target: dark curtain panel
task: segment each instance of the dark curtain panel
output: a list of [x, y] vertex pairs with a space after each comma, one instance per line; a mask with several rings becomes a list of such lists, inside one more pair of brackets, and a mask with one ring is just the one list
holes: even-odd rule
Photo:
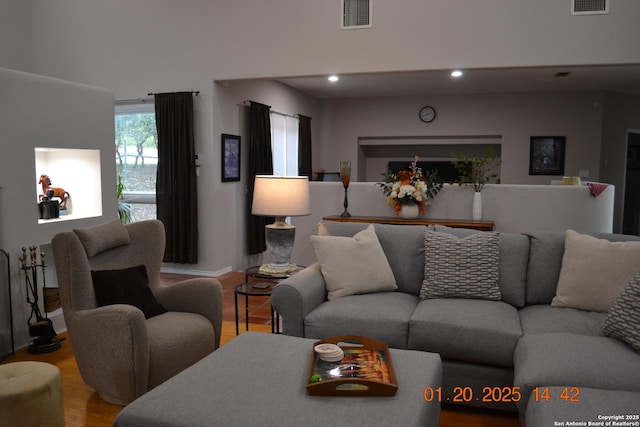
[[310, 180], [312, 176], [312, 155], [311, 132], [311, 118], [303, 115], [299, 114], [298, 153], [298, 176], [307, 176]]
[[166, 232], [166, 245], [164, 262], [196, 264], [198, 260], [197, 194], [193, 120], [193, 101], [191, 92], [155, 94], [155, 108], [158, 139], [158, 160], [156, 190], [157, 218], [163, 222]]
[[255, 216], [251, 214], [253, 198], [255, 175], [273, 175], [273, 164], [271, 142], [270, 106], [254, 102], [251, 102], [250, 108], [249, 127], [249, 152], [247, 184], [247, 251], [249, 255], [260, 253], [266, 251], [265, 236], [265, 226], [273, 222], [273, 218]]

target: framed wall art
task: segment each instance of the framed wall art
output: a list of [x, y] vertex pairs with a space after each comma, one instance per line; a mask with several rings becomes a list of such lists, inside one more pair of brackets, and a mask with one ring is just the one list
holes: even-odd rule
[[562, 136], [532, 136], [530, 139], [530, 148], [529, 175], [564, 175], [565, 151], [566, 137]]
[[222, 169], [222, 182], [240, 181], [240, 164], [241, 142], [240, 136], [225, 134], [221, 134], [221, 147]]

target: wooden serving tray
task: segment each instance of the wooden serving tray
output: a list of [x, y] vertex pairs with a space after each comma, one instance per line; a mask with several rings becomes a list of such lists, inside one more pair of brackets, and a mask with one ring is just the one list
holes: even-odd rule
[[306, 388], [309, 395], [342, 396], [394, 396], [397, 391], [398, 385], [390, 354], [387, 346], [384, 342], [370, 338], [359, 336], [346, 335], [328, 338], [314, 343], [313, 347], [322, 343], [330, 343], [338, 345], [343, 349], [345, 356], [340, 362], [326, 362], [320, 359], [312, 348], [311, 360], [308, 374]]

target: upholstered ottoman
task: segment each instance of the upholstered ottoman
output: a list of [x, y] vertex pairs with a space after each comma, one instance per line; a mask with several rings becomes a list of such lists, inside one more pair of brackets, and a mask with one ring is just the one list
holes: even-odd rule
[[305, 387], [313, 344], [316, 340], [264, 333], [246, 332], [184, 371], [139, 398], [122, 410], [114, 422], [115, 427], [170, 426], [301, 426], [437, 426], [439, 422], [440, 405], [437, 399], [427, 402], [424, 397], [426, 386], [435, 389], [441, 385], [442, 377], [441, 361], [439, 355], [427, 352], [389, 349], [394, 366], [398, 385], [397, 395], [390, 397], [344, 397], [310, 396]]
[[63, 427], [65, 424], [60, 372], [56, 366], [42, 362], [28, 361], [26, 362], [17, 362], [0, 365], [0, 425], [5, 426], [26, 426]]

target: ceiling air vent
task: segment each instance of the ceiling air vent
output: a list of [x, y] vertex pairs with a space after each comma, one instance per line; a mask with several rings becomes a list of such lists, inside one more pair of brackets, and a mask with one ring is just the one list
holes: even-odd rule
[[341, 28], [346, 29], [364, 28], [371, 27], [371, 0], [342, 0], [342, 13]]
[[609, 0], [571, 0], [571, 15], [584, 15], [605, 14], [609, 14]]

